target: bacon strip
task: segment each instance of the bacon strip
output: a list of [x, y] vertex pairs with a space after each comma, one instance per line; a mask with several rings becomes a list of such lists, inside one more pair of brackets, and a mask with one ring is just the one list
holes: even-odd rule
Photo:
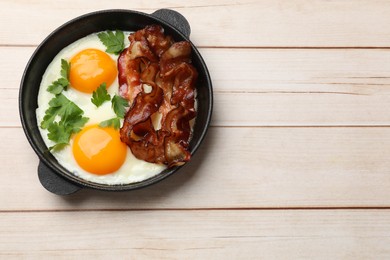
[[[171, 36], [165, 36], [162, 28], [157, 25], [151, 25], [130, 35], [130, 46], [121, 53], [118, 60], [119, 82], [119, 94], [129, 101], [130, 108], [126, 114], [123, 126], [120, 131], [122, 142], [126, 143], [137, 158], [152, 163], [164, 164], [170, 167], [182, 164], [190, 160], [191, 155], [188, 150], [191, 133], [190, 121], [196, 117], [195, 102], [195, 85], [198, 74], [196, 70], [191, 64], [191, 44], [185, 41], [173, 43]], [[161, 113], [160, 129], [155, 129], [152, 118], [157, 113]], [[151, 88], [150, 92], [145, 88]]]

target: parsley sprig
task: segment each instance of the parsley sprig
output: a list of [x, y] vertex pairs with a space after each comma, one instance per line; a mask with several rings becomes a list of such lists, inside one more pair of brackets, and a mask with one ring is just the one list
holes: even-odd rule
[[103, 121], [98, 125], [101, 127], [114, 127], [115, 129], [119, 129], [120, 127], [120, 119], [123, 119], [125, 115], [126, 111], [126, 107], [128, 107], [129, 106], [128, 101], [120, 96], [116, 95], [115, 94], [111, 100], [112, 106], [112, 108], [116, 115], [116, 117]]
[[124, 98], [120, 96], [116, 95], [115, 94], [111, 101], [112, 103], [112, 107], [116, 115], [120, 118], [124, 118], [124, 117], [126, 113], [126, 107], [129, 107], [128, 101]]
[[45, 111], [45, 115], [40, 125], [42, 129], [48, 129], [48, 138], [56, 143], [56, 144], [48, 149], [52, 150], [59, 150], [68, 145], [71, 135], [80, 131], [81, 129], [89, 119], [87, 117], [83, 117], [84, 112], [74, 103], [67, 98], [62, 93], [62, 91], [66, 90], [70, 83], [69, 78], [70, 68], [71, 64], [64, 59], [61, 59], [61, 69], [60, 73], [61, 77], [48, 86], [47, 91], [55, 95], [56, 96], [49, 101], [49, 108]]
[[97, 107], [101, 106], [105, 101], [110, 101], [111, 99], [111, 98], [107, 91], [106, 87], [106, 83], [102, 83], [93, 93], [92, 95], [91, 102]]
[[66, 90], [70, 83], [69, 81], [70, 63], [63, 59], [61, 59], [61, 78], [57, 79], [56, 81], [52, 82], [52, 84], [48, 86], [47, 91], [51, 93], [56, 95], [61, 93], [64, 90]]
[[[45, 115], [41, 124], [41, 128], [49, 130], [48, 138], [57, 144], [49, 148], [50, 150], [55, 149], [61, 149], [69, 143], [70, 138], [72, 134], [80, 131], [81, 129], [90, 118], [83, 117], [83, 111], [74, 103], [67, 98], [61, 93], [55, 96], [49, 103], [49, 108], [45, 111]], [[60, 119], [58, 122], [58, 117]]]
[[120, 127], [120, 118], [116, 117], [112, 118], [111, 118], [107, 120], [103, 121], [98, 125], [101, 127], [113, 127], [115, 129], [119, 129]]
[[106, 47], [106, 52], [109, 53], [115, 54], [117, 55], [123, 51], [124, 47], [124, 34], [121, 30], [116, 30], [115, 33], [112, 31], [108, 31], [99, 33], [98, 36], [100, 40]]

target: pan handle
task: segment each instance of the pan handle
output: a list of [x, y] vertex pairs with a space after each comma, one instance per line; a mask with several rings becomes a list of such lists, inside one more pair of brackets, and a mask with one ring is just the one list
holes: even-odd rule
[[189, 38], [191, 31], [190, 25], [184, 16], [178, 12], [170, 9], [160, 9], [150, 14], [172, 25], [173, 26], [188, 38]]
[[68, 195], [76, 192], [82, 188], [66, 180], [55, 173], [47, 166], [42, 162], [40, 160], [38, 167], [38, 176], [41, 183], [44, 188], [53, 193], [59, 195]]

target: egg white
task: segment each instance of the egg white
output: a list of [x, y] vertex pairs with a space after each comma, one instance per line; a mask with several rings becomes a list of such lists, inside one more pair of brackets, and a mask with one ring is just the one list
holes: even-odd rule
[[[92, 174], [82, 169], [75, 160], [72, 152], [73, 138], [71, 138], [70, 145], [59, 151], [53, 151], [52, 153], [59, 163], [75, 175], [81, 178], [92, 182], [112, 185], [139, 182], [152, 177], [164, 170], [167, 166], [149, 163], [134, 157], [129, 148], [127, 148], [127, 157], [120, 169], [113, 173], [105, 175], [98, 175]], [[47, 91], [47, 87], [54, 81], [61, 77], [60, 73], [61, 67], [61, 59], [69, 60], [80, 51], [88, 48], [92, 48], [105, 51], [106, 47], [100, 41], [96, 32], [79, 40], [66, 47], [57, 54], [46, 70], [42, 78], [38, 95], [38, 106], [36, 113], [38, 125], [40, 125], [49, 106], [48, 103], [55, 96]], [[97, 108], [91, 101], [92, 94], [87, 94], [76, 90], [69, 86], [67, 90], [62, 92], [66, 97], [80, 107], [84, 112], [84, 116], [90, 118], [86, 125], [96, 124], [116, 116], [111, 107], [111, 102], [107, 101]], [[42, 138], [48, 148], [56, 144], [52, 141], [47, 138], [48, 130], [39, 128]], [[106, 88], [111, 97], [118, 92], [118, 79], [116, 78], [112, 85]], [[114, 61], [117, 61], [118, 55], [109, 54]], [[126, 47], [129, 43], [127, 37], [129, 33], [125, 33]]]

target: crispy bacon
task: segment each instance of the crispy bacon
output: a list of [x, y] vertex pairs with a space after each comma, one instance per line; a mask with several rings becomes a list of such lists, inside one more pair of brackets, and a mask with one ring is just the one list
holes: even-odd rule
[[132, 106], [127, 113], [125, 117], [124, 123], [120, 131], [121, 135], [121, 141], [128, 144], [134, 155], [138, 158], [149, 162], [164, 163], [164, 150], [162, 145], [164, 140], [160, 137], [163, 137], [163, 133], [158, 133], [154, 128], [152, 123], [151, 116], [157, 111], [163, 100], [163, 93], [161, 88], [154, 84], [150, 93], [142, 92], [138, 94]]
[[171, 133], [165, 140], [165, 157], [169, 164], [176, 165], [182, 164], [182, 163], [190, 160], [190, 154], [187, 149], [189, 145], [189, 141], [191, 132], [190, 120], [195, 117], [195, 112], [188, 110], [181, 106], [179, 106], [168, 113], [162, 128], [164, 132], [164, 130]]
[[130, 60], [128, 53], [129, 51], [127, 47], [120, 55], [118, 59], [118, 74], [119, 90], [119, 94], [123, 97], [129, 100], [131, 104], [134, 99], [142, 90], [142, 86], [140, 78], [140, 67], [141, 59], [136, 59]]
[[[191, 128], [190, 121], [196, 117], [195, 102], [195, 85], [198, 74], [195, 67], [191, 65], [191, 44], [185, 41], [175, 43], [170, 36], [165, 36], [162, 28], [157, 25], [151, 25], [130, 35], [130, 46], [121, 53], [118, 60], [120, 95], [129, 101], [130, 108], [126, 114], [123, 125], [120, 131], [122, 142], [126, 143], [137, 158], [154, 163], [165, 164], [170, 167], [183, 164], [189, 160], [191, 156], [188, 150], [191, 137]], [[160, 129], [155, 128], [153, 118], [157, 113], [161, 114]], [[151, 87], [151, 91], [146, 90]]]

